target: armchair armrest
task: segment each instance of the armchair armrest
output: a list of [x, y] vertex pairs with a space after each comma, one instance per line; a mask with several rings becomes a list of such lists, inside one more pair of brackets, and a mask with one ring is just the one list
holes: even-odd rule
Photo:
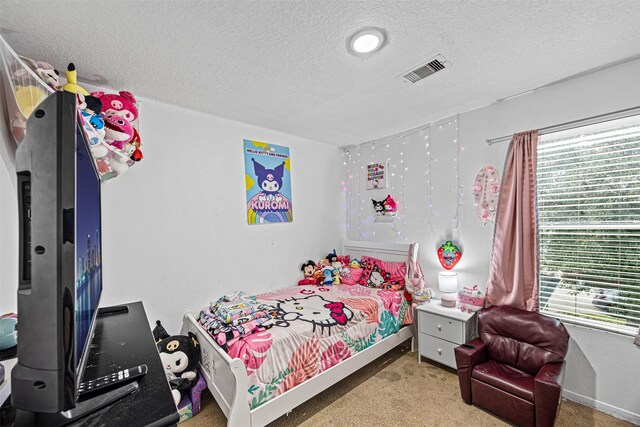
[[536, 425], [543, 426], [553, 426], [559, 407], [562, 391], [562, 386], [564, 375], [566, 362], [560, 363], [549, 363], [544, 365], [537, 374], [534, 380], [534, 394], [536, 417]]
[[487, 354], [485, 345], [479, 337], [467, 343], [457, 347], [454, 350], [460, 387], [461, 396], [465, 403], [470, 404], [472, 403], [471, 389], [471, 374], [475, 365], [486, 362], [487, 358]]

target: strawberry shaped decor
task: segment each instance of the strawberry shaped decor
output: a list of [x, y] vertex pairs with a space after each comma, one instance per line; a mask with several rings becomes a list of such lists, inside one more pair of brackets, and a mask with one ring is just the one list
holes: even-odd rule
[[438, 257], [441, 264], [446, 270], [451, 270], [459, 261], [461, 259], [462, 253], [458, 247], [454, 245], [451, 241], [446, 241], [443, 245], [438, 248]]

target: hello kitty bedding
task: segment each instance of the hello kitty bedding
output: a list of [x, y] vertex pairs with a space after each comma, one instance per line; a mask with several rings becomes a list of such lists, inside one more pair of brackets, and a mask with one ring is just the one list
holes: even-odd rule
[[249, 380], [247, 393], [249, 406], [253, 409], [398, 331], [402, 325], [413, 323], [412, 313], [402, 291], [370, 288], [359, 285], [319, 286], [309, 285], [294, 287], [257, 295], [257, 301], [277, 308], [278, 314], [275, 326], [264, 331], [251, 334], [228, 346], [227, 351], [232, 358], [238, 358], [244, 362]]

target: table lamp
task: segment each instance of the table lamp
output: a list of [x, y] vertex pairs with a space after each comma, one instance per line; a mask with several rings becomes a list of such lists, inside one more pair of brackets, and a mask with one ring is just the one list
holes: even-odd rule
[[458, 287], [457, 273], [448, 271], [445, 272], [439, 272], [438, 282], [439, 284], [439, 289], [443, 294], [441, 297], [441, 305], [445, 307], [456, 307], [456, 298]]

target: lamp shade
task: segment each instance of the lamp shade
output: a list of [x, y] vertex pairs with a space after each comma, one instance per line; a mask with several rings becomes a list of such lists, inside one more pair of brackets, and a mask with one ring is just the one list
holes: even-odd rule
[[439, 284], [439, 290], [444, 293], [456, 293], [458, 289], [457, 273], [448, 271], [446, 272], [439, 272], [438, 282]]

